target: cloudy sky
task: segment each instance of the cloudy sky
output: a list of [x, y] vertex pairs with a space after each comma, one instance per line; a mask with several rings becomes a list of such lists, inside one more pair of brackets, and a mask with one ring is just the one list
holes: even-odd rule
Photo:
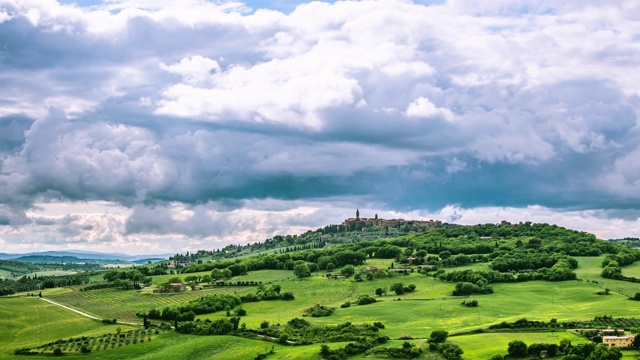
[[471, 0], [427, 1], [392, 0], [307, 2], [288, 0], [253, 1], [191, 0], [0, 0], [0, 252], [15, 252], [69, 249], [138, 253], [159, 253], [218, 248], [227, 244], [261, 241], [276, 234], [299, 233], [352, 217], [358, 207], [363, 217], [434, 219], [465, 224], [530, 221], [553, 223], [593, 233], [604, 239], [640, 235], [640, 5], [637, 1]]

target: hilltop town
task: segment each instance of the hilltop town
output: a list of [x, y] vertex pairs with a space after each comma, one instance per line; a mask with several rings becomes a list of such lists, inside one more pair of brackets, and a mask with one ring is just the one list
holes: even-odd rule
[[378, 217], [376, 213], [373, 218], [361, 218], [360, 216], [359, 209], [357, 209], [355, 218], [349, 218], [344, 220], [341, 225], [346, 231], [350, 231], [375, 227], [388, 230], [390, 232], [395, 232], [401, 229], [407, 232], [419, 232], [433, 229], [442, 226], [442, 222], [438, 220], [416, 220], [394, 219], [383, 219]]

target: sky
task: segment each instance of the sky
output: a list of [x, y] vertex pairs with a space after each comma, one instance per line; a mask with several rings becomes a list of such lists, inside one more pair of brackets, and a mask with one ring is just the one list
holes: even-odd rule
[[602, 239], [640, 236], [640, 5], [637, 1], [471, 0], [426, 1], [392, 0], [351, 1], [63, 0], [0, 0], [0, 253], [71, 249], [138, 254], [185, 252], [262, 241], [275, 235], [294, 234], [341, 222], [359, 209], [362, 217], [429, 219], [465, 224], [532, 221], [555, 224], [595, 234]]

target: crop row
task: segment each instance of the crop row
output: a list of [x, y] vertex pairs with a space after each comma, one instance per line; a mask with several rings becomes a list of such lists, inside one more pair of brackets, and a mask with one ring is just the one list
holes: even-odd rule
[[119, 347], [152, 341], [152, 338], [160, 334], [161, 329], [140, 329], [138, 330], [132, 330], [125, 332], [109, 333], [95, 337], [90, 337], [84, 336], [76, 338], [64, 339], [57, 340], [31, 349], [27, 348], [16, 350], [15, 354], [44, 354], [81, 353], [88, 353], [92, 351], [106, 350], [112, 348]]

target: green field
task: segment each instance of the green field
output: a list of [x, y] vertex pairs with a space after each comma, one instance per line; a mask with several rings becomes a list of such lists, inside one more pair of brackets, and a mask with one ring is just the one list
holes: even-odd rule
[[[263, 321], [283, 325], [293, 318], [301, 318], [308, 307], [319, 304], [337, 308], [332, 316], [306, 319], [315, 325], [336, 325], [348, 322], [355, 324], [381, 322], [387, 327], [379, 332], [393, 339], [385, 347], [400, 347], [404, 338], [412, 338], [411, 342], [424, 349], [428, 348], [426, 341], [433, 330], [446, 329], [452, 336], [448, 340], [464, 349], [464, 359], [488, 359], [494, 354], [506, 354], [508, 342], [517, 339], [530, 343], [556, 343], [568, 338], [575, 344], [588, 341], [574, 332], [568, 331], [519, 333], [499, 332], [468, 335], [458, 335], [505, 321], [510, 322], [523, 318], [530, 320], [548, 321], [553, 318], [559, 321], [590, 320], [597, 316], [640, 317], [640, 302], [627, 299], [640, 290], [640, 284], [601, 278], [603, 256], [595, 257], [578, 257], [577, 280], [556, 282], [538, 281], [493, 284], [493, 294], [458, 297], [451, 296], [455, 284], [441, 281], [415, 272], [409, 275], [398, 275], [359, 282], [354, 282], [353, 278], [328, 280], [325, 272], [315, 272], [309, 278], [297, 279], [290, 270], [262, 270], [235, 277], [228, 281], [254, 281], [281, 285], [281, 292], [293, 292], [295, 299], [291, 301], [273, 300], [241, 304], [248, 314], [240, 320], [249, 329], [258, 328]], [[196, 359], [209, 358], [232, 359], [251, 359], [273, 347], [276, 353], [268, 359], [319, 359], [320, 344], [300, 346], [285, 346], [264, 341], [228, 336], [191, 336], [168, 331], [143, 344], [94, 352], [90, 355], [71, 354], [67, 357], [111, 359]], [[105, 325], [36, 299], [16, 296], [0, 299], [0, 358], [11, 355], [15, 348], [33, 347], [58, 339], [78, 336], [114, 332], [116, 325]], [[149, 290], [138, 291], [109, 288], [81, 292], [80, 287], [45, 289], [42, 295], [54, 301], [102, 318], [141, 323], [135, 314], [157, 308], [179, 305], [207, 294], [246, 294], [256, 292], [257, 286], [229, 286], [208, 288], [204, 290], [167, 294], [154, 294]], [[397, 282], [416, 285], [416, 291], [398, 296], [389, 291], [386, 296], [376, 297], [378, 303], [340, 308], [347, 301], [355, 303], [360, 295], [374, 296], [376, 288], [388, 289]], [[188, 274], [153, 276], [152, 285], [157, 286], [176, 276], [183, 279], [191, 275], [205, 276], [210, 272]], [[373, 266], [385, 269], [394, 261], [389, 259], [368, 259], [361, 269]], [[489, 270], [488, 263], [475, 263], [443, 270]], [[626, 276], [640, 276], [640, 263], [622, 268]], [[225, 310], [198, 316], [200, 320], [226, 318]], [[479, 301], [479, 307], [469, 308], [461, 305], [462, 301], [472, 299]], [[635, 359], [638, 352], [625, 352], [625, 359]], [[421, 359], [439, 359], [435, 354], [427, 354]], [[610, 295], [598, 295], [605, 287], [610, 290]], [[376, 359], [359, 354], [352, 359]], [[329, 344], [333, 348], [345, 344]]]
[[521, 340], [529, 345], [535, 343], [552, 343], [557, 344], [563, 339], [568, 339], [573, 344], [588, 343], [586, 339], [570, 332], [562, 332], [528, 333], [495, 333], [471, 335], [448, 338], [451, 342], [460, 346], [465, 351], [464, 358], [481, 360], [488, 359], [493, 355], [498, 354], [507, 355], [508, 343], [514, 340]]
[[134, 328], [123, 325], [105, 325], [100, 322], [83, 317], [60, 307], [50, 304], [35, 297], [8, 297], [0, 299], [0, 347], [0, 359], [11, 355], [16, 348], [31, 347], [59, 339], [64, 339], [81, 335], [90, 336], [111, 332], [115, 332], [116, 327], [120, 327], [124, 330]]

